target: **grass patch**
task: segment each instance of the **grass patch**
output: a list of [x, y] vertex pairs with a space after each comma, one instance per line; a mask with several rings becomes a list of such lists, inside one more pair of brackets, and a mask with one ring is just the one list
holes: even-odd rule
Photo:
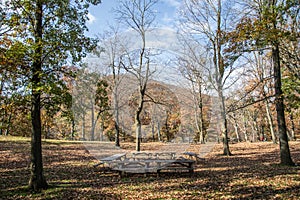
[[0, 135], [0, 141], [9, 142], [28, 142], [32, 139], [28, 137], [24, 137], [10, 136], [6, 136]]

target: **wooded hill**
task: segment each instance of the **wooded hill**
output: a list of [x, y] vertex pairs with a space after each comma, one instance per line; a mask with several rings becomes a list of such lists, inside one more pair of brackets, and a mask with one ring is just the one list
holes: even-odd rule
[[[112, 102], [113, 100], [111, 82], [111, 76], [102, 77], [94, 73], [78, 76], [76, 83], [74, 81], [68, 92], [73, 93], [72, 98], [66, 99], [64, 103], [56, 108], [56, 112], [49, 112], [45, 106], [42, 110], [43, 128], [43, 138], [50, 138], [62, 139], [115, 141], [113, 111]], [[199, 134], [196, 121], [199, 108], [191, 90], [186, 88], [152, 80], [147, 87], [145, 103], [141, 117], [142, 119], [142, 141], [148, 141], [199, 142]], [[265, 109], [265, 104], [259, 102], [247, 107], [228, 113], [229, 119], [228, 123], [230, 139], [234, 141], [247, 141], [272, 140], [271, 136], [267, 113], [261, 111]], [[119, 114], [120, 117], [121, 141], [133, 141], [135, 137], [134, 130], [134, 114], [137, 95], [136, 92], [137, 85], [133, 77], [126, 75], [119, 76], [118, 90]], [[26, 117], [29, 109], [28, 104], [20, 104], [20, 100], [26, 102], [26, 95], [21, 98], [13, 100], [7, 97], [1, 97], [7, 102], [12, 101], [4, 107], [2, 107], [2, 120], [1, 133], [8, 135], [30, 136], [30, 117]], [[203, 95], [203, 106], [205, 125], [205, 141], [216, 141], [221, 140], [219, 125], [220, 111], [218, 107], [218, 103], [217, 98], [207, 95]], [[289, 133], [292, 140], [292, 131], [295, 137], [299, 137], [299, 116], [295, 115], [292, 119], [289, 113], [287, 120]], [[99, 87], [107, 91], [107, 95], [101, 97], [103, 102], [107, 96], [108, 107], [101, 111], [101, 105], [97, 104], [96, 99], [99, 92]], [[271, 117], [275, 119], [275, 109], [274, 105], [270, 105]], [[105, 80], [108, 84], [104, 87], [96, 84]], [[232, 107], [233, 100], [228, 99], [227, 102], [228, 108]], [[73, 107], [67, 108], [64, 104], [68, 104], [71, 99]], [[73, 121], [66, 113], [71, 112], [74, 116]], [[276, 120], [273, 121], [273, 130], [276, 126]]]

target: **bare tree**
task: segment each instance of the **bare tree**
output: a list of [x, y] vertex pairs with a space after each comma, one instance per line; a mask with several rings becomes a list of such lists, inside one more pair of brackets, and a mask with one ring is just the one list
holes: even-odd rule
[[[156, 4], [157, 0], [124, 0], [116, 11], [119, 17], [119, 20], [128, 27], [134, 30], [138, 35], [141, 42], [141, 46], [136, 51], [132, 52], [127, 51], [120, 59], [121, 64], [124, 69], [135, 77], [138, 83], [138, 96], [134, 119], [135, 123], [136, 133], [136, 150], [140, 152], [141, 134], [141, 121], [140, 116], [143, 108], [145, 96], [148, 80], [152, 73], [150, 69], [150, 53], [147, 49], [146, 42], [146, 34], [149, 30], [155, 18], [155, 14], [152, 7]], [[135, 59], [138, 58], [138, 60]]]
[[119, 28], [117, 27], [110, 26], [110, 29], [102, 34], [104, 35], [99, 36], [101, 44], [94, 53], [99, 57], [102, 52], [103, 65], [108, 66], [109, 72], [112, 76], [108, 80], [112, 89], [112, 105], [113, 115], [115, 127], [115, 145], [120, 147], [120, 107], [121, 109], [120, 100], [120, 91], [119, 87], [121, 83], [122, 79], [121, 73], [122, 67], [121, 69], [120, 59], [121, 55], [125, 52], [123, 50], [126, 45], [122, 40], [122, 36], [119, 32]]
[[[95, 139], [95, 131], [97, 123], [99, 116], [97, 118], [98, 112], [98, 107], [95, 103], [97, 82], [103, 77], [99, 74], [94, 72], [90, 72], [90, 70], [86, 66], [77, 73], [78, 76], [74, 83], [73, 94], [73, 103], [72, 107], [73, 111], [78, 119], [77, 120], [81, 125], [81, 139], [86, 141], [86, 132], [88, 127], [90, 127], [90, 139], [93, 140]], [[90, 126], [87, 125], [87, 118], [90, 117]]]
[[270, 90], [272, 87], [270, 79], [271, 75], [271, 64], [267, 62], [269, 61], [268, 57], [264, 57], [260, 55], [262, 53], [253, 52], [254, 58], [254, 62], [249, 62], [253, 65], [254, 69], [254, 72], [258, 82], [262, 85], [259, 87], [261, 91], [260, 92], [262, 96], [261, 98], [264, 99], [267, 121], [269, 125], [270, 130], [273, 143], [276, 143], [276, 137], [274, 129], [273, 118], [272, 114], [271, 113], [270, 103], [270, 99], [267, 97], [272, 95]]
[[211, 55], [211, 67], [209, 70], [211, 74], [211, 80], [218, 96], [221, 116], [222, 120], [221, 129], [223, 140], [223, 155], [231, 155], [228, 142], [228, 134], [226, 110], [224, 91], [228, 86], [228, 80], [234, 69], [234, 64], [238, 56], [225, 56], [224, 51], [223, 51], [226, 46], [225, 32], [229, 30], [234, 24], [237, 15], [233, 1], [209, 0], [198, 1], [190, 0], [184, 0], [184, 8], [182, 14], [183, 17], [182, 22], [195, 37], [200, 42], [206, 45], [206, 49]]
[[201, 46], [190, 38], [186, 38], [188, 37], [183, 35], [181, 39], [183, 47], [183, 51], [178, 59], [179, 61], [180, 70], [183, 76], [189, 81], [193, 98], [194, 105], [195, 123], [197, 130], [198, 134], [196, 136], [196, 140], [203, 144], [205, 143], [204, 137], [205, 137], [206, 130], [204, 117], [203, 104], [204, 106], [203, 99], [203, 92], [205, 88], [204, 71], [207, 59], [203, 52], [200, 51], [202, 50]]
[[239, 141], [240, 143], [241, 139], [239, 132], [239, 128], [240, 130], [237, 117], [237, 113], [235, 112], [233, 112], [229, 114], [229, 121], [231, 121], [232, 125], [233, 123], [235, 133], [236, 135], [236, 139], [238, 143]]

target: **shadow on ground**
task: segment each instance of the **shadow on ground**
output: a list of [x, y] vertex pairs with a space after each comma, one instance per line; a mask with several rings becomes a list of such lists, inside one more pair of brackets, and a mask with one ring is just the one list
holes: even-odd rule
[[[29, 142], [1, 141], [0, 154], [0, 191], [0, 199], [209, 199], [300, 199], [300, 168], [281, 166], [277, 164], [279, 162], [278, 147], [270, 143], [236, 144], [231, 146], [234, 157], [220, 156], [221, 146], [217, 145], [214, 150], [207, 156], [203, 162], [198, 163], [194, 174], [182, 173], [162, 173], [158, 178], [156, 174], [142, 175], [132, 175], [122, 178], [116, 173], [108, 173], [92, 166], [98, 161], [88, 153], [82, 144], [59, 144], [47, 143], [43, 144], [45, 175], [50, 185], [49, 189], [37, 194], [30, 193], [26, 188], [30, 173], [28, 168], [29, 160]], [[290, 146], [292, 155], [295, 162], [300, 162], [300, 142], [292, 142]]]

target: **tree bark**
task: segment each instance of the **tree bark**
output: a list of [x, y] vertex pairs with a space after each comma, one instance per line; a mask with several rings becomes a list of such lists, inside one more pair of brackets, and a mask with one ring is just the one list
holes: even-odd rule
[[160, 123], [158, 119], [157, 121], [157, 133], [159, 143], [161, 140], [161, 134]]
[[296, 141], [295, 130], [295, 126], [293, 114], [291, 111], [289, 114], [289, 116], [291, 124], [291, 139], [295, 141]]
[[288, 141], [287, 130], [284, 111], [284, 107], [283, 92], [281, 86], [282, 85], [281, 81], [281, 77], [280, 60], [279, 47], [278, 43], [273, 44], [272, 52], [273, 64], [275, 88], [275, 102], [277, 114], [277, 119], [280, 148], [280, 156], [281, 164], [286, 165], [294, 166], [295, 164], [292, 160], [290, 153], [290, 151]]
[[113, 92], [114, 98], [114, 111], [115, 127], [115, 146], [120, 147], [120, 134], [119, 117], [119, 105], [118, 94], [117, 87], [118, 89], [117, 84], [119, 84], [116, 80], [117, 78], [115, 72], [113, 73], [114, 81], [114, 88]]
[[10, 112], [9, 116], [8, 116], [6, 129], [5, 134], [5, 136], [8, 136], [10, 134], [11, 120], [12, 116], [12, 112]]
[[96, 119], [95, 121], [95, 112], [94, 114], [95, 110], [94, 104], [94, 100], [95, 99], [91, 98], [91, 128], [92, 126], [91, 131], [91, 141], [94, 141], [95, 133], [95, 129], [97, 121]]
[[151, 127], [152, 139], [153, 143], [155, 140], [155, 124], [153, 120], [151, 120]]
[[[202, 89], [202, 81], [198, 81], [198, 90], [199, 88], [198, 96], [199, 94], [198, 98], [199, 98], [198, 106], [200, 113], [199, 111], [199, 116], [197, 116], [196, 120], [199, 133], [199, 140], [200, 144], [204, 144], [205, 143], [204, 136], [205, 129], [204, 125], [203, 110], [203, 106]], [[199, 118], [199, 122], [198, 124], [198, 120]], [[197, 114], [197, 111], [196, 112]]]
[[272, 140], [274, 144], [277, 144], [276, 139], [275, 130], [274, 132], [273, 125], [273, 121], [270, 111], [270, 109], [269, 104], [267, 99], [265, 102], [266, 108], [266, 112], [269, 126], [271, 134]]
[[42, 189], [46, 189], [48, 185], [47, 184], [46, 180], [43, 174], [42, 150], [41, 139], [41, 127], [40, 106], [40, 92], [36, 91], [33, 90], [32, 99], [31, 117], [32, 121], [32, 127], [31, 148], [31, 165], [30, 163], [31, 171], [31, 175], [29, 183], [29, 188], [34, 190], [35, 191], [39, 191]]
[[[97, 114], [96, 119], [95, 120], [93, 115], [92, 113], [92, 118], [94, 121], [92, 123], [92, 128], [91, 133], [93, 133], [91, 139], [92, 141], [95, 140], [95, 136], [97, 121], [98, 123], [99, 118], [101, 118], [102, 122], [103, 123], [104, 123], [104, 119], [103, 112], [102, 114], [100, 110]], [[104, 128], [103, 129], [104, 131]]]
[[234, 127], [237, 139], [238, 143], [239, 142], [241, 141], [238, 129], [238, 122], [237, 121], [235, 112], [233, 112], [233, 115]]
[[257, 120], [257, 113], [255, 113], [257, 112], [253, 113], [252, 120], [253, 124], [252, 122], [253, 136], [252, 141], [255, 142], [256, 142], [258, 137], [259, 137], [259, 132]]
[[247, 125], [247, 121], [245, 115], [247, 113], [243, 112], [243, 125], [244, 133], [245, 141], [248, 142], [248, 138]]
[[136, 136], [136, 151], [140, 151], [141, 139], [141, 124], [140, 115], [142, 111], [144, 102], [145, 89], [145, 85], [140, 85], [139, 94], [138, 106], [135, 113], [135, 120]]
[[47, 189], [48, 185], [44, 176], [43, 173], [42, 151], [41, 136], [42, 131], [41, 124], [41, 90], [40, 90], [42, 66], [42, 52], [43, 54], [42, 45], [42, 30], [43, 4], [41, 0], [38, 0], [36, 4], [35, 17], [35, 42], [37, 45], [34, 56], [34, 60], [31, 67], [32, 75], [31, 84], [32, 82], [31, 107], [31, 118], [32, 126], [31, 149], [31, 165], [30, 163], [31, 171], [31, 176], [29, 182], [29, 188], [35, 191], [39, 191], [42, 189]]
[[81, 136], [82, 140], [85, 140], [85, 113], [84, 112], [86, 111], [83, 111], [82, 115], [82, 119], [81, 132]]
[[104, 133], [103, 135], [104, 129], [104, 122], [103, 124], [104, 120], [102, 119], [100, 123], [99, 135], [100, 141], [103, 141], [104, 139]]
[[[4, 85], [4, 81], [6, 77], [6, 72], [2, 72], [1, 76], [0, 85], [0, 96], [2, 96], [2, 93]], [[2, 114], [1, 112], [0, 118], [1, 116], [0, 123], [0, 135], [4, 134], [3, 133], [3, 129], [4, 123], [5, 114]]]
[[228, 133], [227, 120], [226, 113], [225, 102], [222, 90], [219, 90], [219, 98], [221, 102], [220, 103], [221, 114], [222, 120], [221, 130], [223, 145], [223, 155], [231, 156], [232, 155], [229, 148], [229, 142]]
[[229, 149], [228, 134], [227, 121], [226, 114], [225, 99], [223, 93], [223, 80], [225, 68], [221, 51], [222, 46], [221, 42], [222, 38], [221, 31], [221, 13], [222, 7], [221, 0], [218, 0], [217, 21], [217, 30], [216, 37], [217, 35], [216, 42], [215, 59], [215, 64], [217, 67], [217, 78], [216, 76], [217, 82], [217, 89], [220, 106], [220, 110], [222, 119], [222, 124], [221, 131], [223, 143], [223, 154], [228, 156], [232, 155]]
[[76, 130], [75, 125], [76, 125], [75, 122], [74, 118], [72, 116], [71, 125], [71, 137], [73, 141], [74, 139]]

